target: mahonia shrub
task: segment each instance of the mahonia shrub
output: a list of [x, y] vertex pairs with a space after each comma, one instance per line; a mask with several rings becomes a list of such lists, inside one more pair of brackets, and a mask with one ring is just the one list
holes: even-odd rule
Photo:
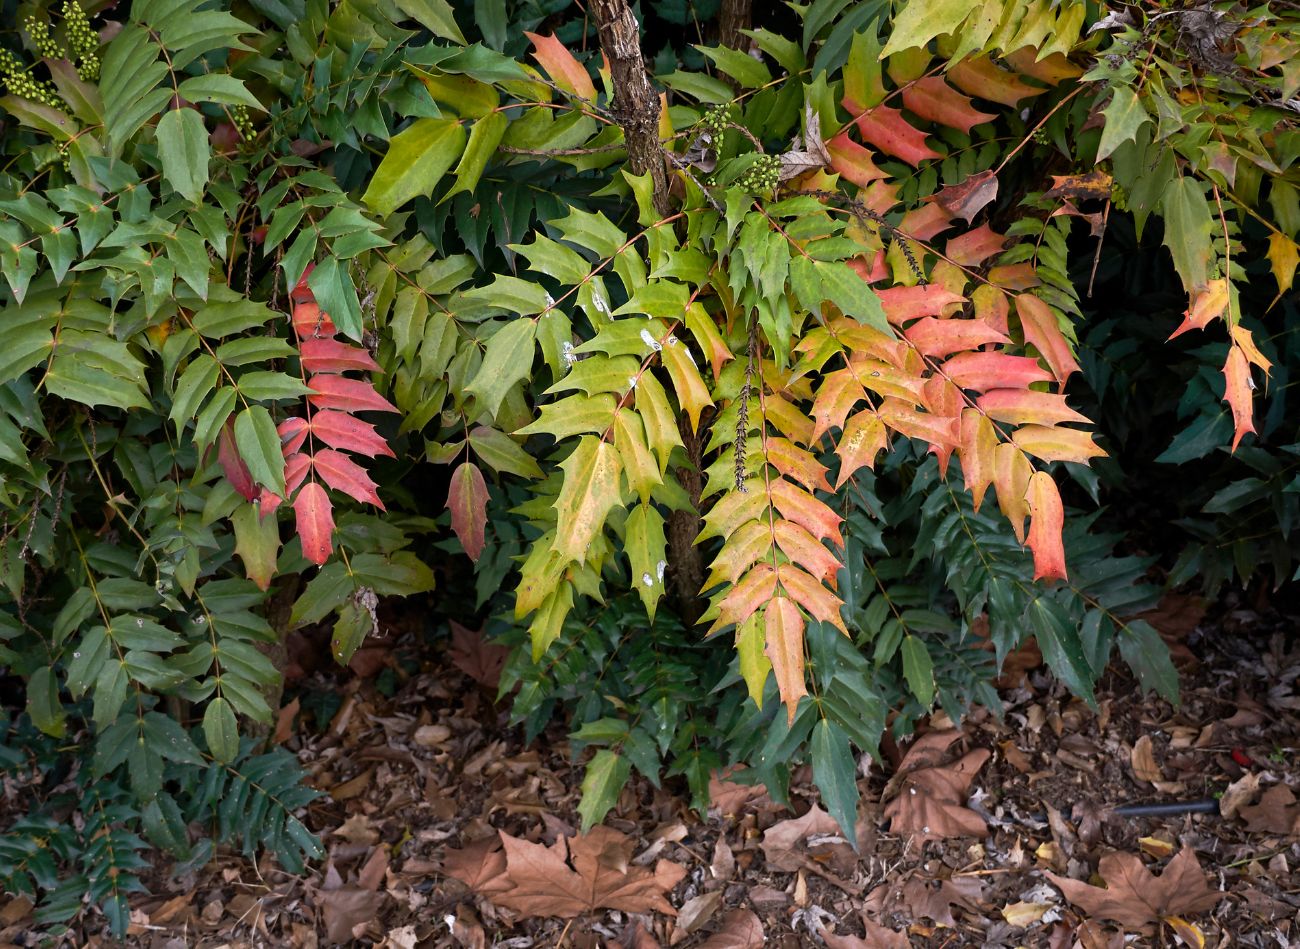
[[[1159, 334], [1205, 333], [1218, 349], [1181, 451], [1222, 446], [1264, 466], [1253, 396], [1277, 371], [1241, 305], [1248, 274], [1290, 292], [1297, 260], [1295, 14], [1168, 8], [1093, 13], [1084, 3], [818, 2], [799, 9], [787, 32], [743, 30], [732, 46], [664, 47], [648, 77], [628, 6], [609, 0], [543, 34], [535, 3], [454, 7], [443, 0], [291, 0], [226, 8], [189, 0], [147, 0], [89, 15], [72, 1], [36, 10], [1, 56], [6, 163], [0, 177], [0, 662], [25, 688], [24, 713], [4, 720], [0, 761], [24, 777], [78, 769], [0, 844], [5, 886], [40, 897], [44, 920], [67, 921], [86, 892], [121, 932], [148, 842], [198, 866], [217, 842], [272, 849], [290, 870], [320, 852], [298, 813], [311, 796], [292, 757], [260, 740], [279, 707], [281, 643], [291, 627], [325, 624], [340, 664], [378, 627], [377, 599], [431, 591], [430, 559], [453, 535], [474, 564], [478, 607], [514, 651], [501, 684], [532, 735], [562, 708], [589, 757], [581, 813], [585, 827], [603, 818], [631, 773], [683, 775], [701, 807], [712, 770], [740, 761], [782, 796], [792, 763], [807, 759], [832, 812], [847, 828], [856, 810], [855, 749], [872, 755], [886, 726], [901, 735], [938, 704], [956, 718], [973, 702], [998, 707], [991, 683], [1003, 658], [1032, 635], [1061, 682], [1087, 700], [1115, 647], [1146, 685], [1173, 699], [1177, 683], [1158, 634], [1134, 616], [1156, 601], [1147, 559], [1114, 554], [1118, 538], [1065, 506], [1096, 485], [1088, 467], [1112, 448], [1077, 408], [1081, 276], [1115, 220], [1162, 228], [1186, 317]], [[1252, 488], [1212, 501], [1211, 514], [1263, 495]], [[427, 465], [445, 473], [446, 493], [427, 499]], [[71, 806], [86, 818], [72, 827], [41, 816]]]

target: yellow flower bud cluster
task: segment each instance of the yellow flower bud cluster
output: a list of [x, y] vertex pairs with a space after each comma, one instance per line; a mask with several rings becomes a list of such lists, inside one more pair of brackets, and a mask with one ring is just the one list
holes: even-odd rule
[[94, 81], [99, 78], [100, 62], [98, 54], [99, 40], [98, 36], [90, 26], [86, 13], [76, 0], [64, 0], [61, 9], [64, 20], [64, 27], [68, 42], [77, 60], [78, 75], [85, 81]]
[[64, 105], [52, 83], [39, 81], [32, 77], [20, 59], [8, 50], [0, 49], [0, 82], [6, 91], [16, 96], [56, 108], [63, 109]]

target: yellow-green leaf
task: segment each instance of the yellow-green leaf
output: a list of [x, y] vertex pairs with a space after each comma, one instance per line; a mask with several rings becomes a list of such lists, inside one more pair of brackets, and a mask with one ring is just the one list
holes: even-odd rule
[[469, 134], [465, 150], [455, 170], [456, 180], [442, 200], [462, 191], [472, 192], [477, 185], [488, 162], [495, 153], [509, 121], [504, 112], [494, 111], [476, 121]]
[[380, 215], [386, 216], [415, 196], [430, 195], [438, 182], [462, 153], [467, 135], [459, 120], [444, 118], [422, 118], [391, 138], [387, 153], [376, 170], [362, 200]]
[[243, 561], [246, 574], [262, 591], [267, 590], [275, 574], [280, 538], [277, 519], [274, 513], [262, 518], [259, 507], [248, 501], [240, 505], [231, 516], [236, 540], [235, 552]]
[[564, 473], [563, 485], [555, 505], [557, 513], [557, 532], [553, 548], [570, 561], [583, 562], [590, 546], [600, 532], [611, 509], [620, 504], [619, 480], [622, 468], [618, 453], [614, 446], [592, 435], [583, 437], [575, 450], [560, 466]]

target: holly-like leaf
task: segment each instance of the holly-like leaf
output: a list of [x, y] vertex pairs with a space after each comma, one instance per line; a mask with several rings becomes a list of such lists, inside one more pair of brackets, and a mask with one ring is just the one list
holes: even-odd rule
[[241, 412], [236, 418], [233, 431], [236, 447], [254, 482], [282, 496], [285, 494], [285, 466], [279, 435], [267, 409], [260, 405], [253, 405]]
[[602, 529], [610, 511], [621, 504], [619, 482], [622, 466], [617, 450], [613, 445], [594, 436], [583, 436], [574, 452], [560, 465], [564, 473], [564, 480], [556, 503], [557, 525], [553, 548], [568, 561], [580, 563], [585, 561], [590, 546]]
[[408, 127], [390, 139], [388, 151], [374, 174], [362, 200], [382, 217], [386, 217], [407, 201], [417, 196], [430, 195], [439, 181], [461, 155], [468, 135], [459, 120], [448, 118], [419, 118]]
[[590, 100], [596, 99], [596, 89], [586, 69], [554, 35], [546, 36], [524, 31], [524, 35], [534, 44], [533, 55], [541, 65], [553, 82], [562, 89], [580, 97]]
[[1245, 352], [1240, 346], [1233, 346], [1230, 350], [1223, 368], [1225, 383], [1224, 401], [1228, 402], [1232, 412], [1234, 421], [1234, 435], [1232, 446], [1234, 453], [1244, 435], [1256, 431], [1253, 422], [1253, 395], [1254, 383], [1250, 374], [1250, 365]]
[[[921, 118], [959, 130], [968, 135], [974, 126], [995, 120], [996, 116], [976, 110], [972, 105], [970, 99], [953, 89], [941, 75], [923, 77], [905, 85], [902, 90], [902, 99], [907, 109]], [[996, 194], [996, 179], [994, 178], [994, 194]], [[992, 176], [991, 172], [983, 173]]]
[[[386, 440], [377, 432], [372, 424], [363, 421], [348, 413], [330, 409], [321, 409], [313, 413], [309, 428], [311, 435], [334, 449], [351, 451], [369, 457], [383, 456], [396, 457]], [[296, 449], [295, 445], [285, 444], [286, 453]], [[309, 430], [304, 420], [303, 435]]]
[[211, 152], [208, 133], [205, 127], [202, 113], [195, 108], [183, 107], [167, 111], [158, 122], [157, 135], [159, 154], [164, 179], [180, 194], [191, 202], [201, 202], [209, 177], [209, 163]]
[[334, 529], [331, 504], [324, 488], [318, 482], [312, 481], [303, 485], [293, 503], [297, 531], [304, 554], [309, 560], [318, 565], [324, 564], [332, 552], [332, 536]]
[[466, 390], [477, 397], [484, 411], [493, 416], [499, 411], [501, 403], [511, 387], [529, 375], [532, 367], [537, 325], [532, 319], [518, 318], [507, 322], [488, 340], [481, 365]]
[[1016, 297], [1016, 306], [1026, 341], [1034, 347], [1052, 370], [1058, 382], [1063, 385], [1071, 374], [1079, 369], [1070, 346], [1063, 334], [1056, 316], [1044, 301], [1030, 293], [1022, 293]]
[[765, 611], [765, 651], [773, 669], [782, 703], [786, 706], [788, 721], [793, 724], [799, 701], [807, 693], [805, 677], [804, 640], [805, 622], [802, 614], [792, 599], [787, 596], [778, 596], [771, 599]]
[[258, 506], [251, 503], [243, 503], [230, 516], [236, 539], [235, 552], [243, 561], [246, 574], [262, 591], [267, 590], [276, 572], [276, 565], [280, 544], [279, 526], [274, 516], [262, 517]]
[[471, 561], [477, 562], [485, 544], [485, 530], [487, 518], [486, 506], [489, 498], [486, 483], [479, 468], [471, 462], [463, 462], [452, 472], [447, 507], [451, 513], [452, 527]]
[[353, 379], [334, 374], [322, 373], [310, 377], [307, 384], [313, 391], [307, 398], [312, 405], [322, 409], [336, 409], [344, 412], [371, 411], [400, 412], [397, 408], [379, 394], [369, 381]]
[[1035, 471], [1030, 479], [1027, 496], [1031, 519], [1028, 543], [1033, 553], [1035, 570], [1034, 579], [1067, 579], [1062, 535], [1064, 520], [1064, 514], [1057, 484], [1047, 472]]
[[379, 367], [367, 351], [361, 347], [353, 346], [331, 338], [304, 338], [298, 347], [303, 367], [308, 373], [339, 373], [351, 370], [368, 371], [378, 371]]
[[[926, 133], [912, 126], [905, 118], [900, 110], [881, 104], [857, 118], [856, 123], [862, 138], [882, 151], [917, 167], [926, 160], [944, 157], [926, 145]], [[860, 111], [847, 101], [844, 106], [852, 113]]]
[[377, 486], [362, 467], [342, 453], [332, 449], [318, 449], [312, 456], [312, 466], [316, 472], [330, 487], [342, 492], [360, 502], [369, 502], [382, 510], [386, 510], [377, 493]]

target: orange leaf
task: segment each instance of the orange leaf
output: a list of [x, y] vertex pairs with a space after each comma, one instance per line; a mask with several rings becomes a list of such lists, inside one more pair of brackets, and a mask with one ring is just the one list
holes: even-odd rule
[[[878, 105], [869, 112], [857, 118], [856, 124], [863, 139], [887, 154], [892, 155], [916, 167], [924, 160], [942, 158], [941, 154], [925, 145], [926, 134], [908, 123], [900, 110], [884, 105]], [[851, 113], [859, 111], [851, 102], [845, 101], [845, 107]]]
[[1001, 251], [1007, 238], [993, 231], [986, 223], [971, 231], [948, 240], [945, 247], [945, 255], [956, 264], [969, 267], [977, 266], [985, 260]]
[[876, 455], [888, 447], [885, 426], [873, 411], [867, 410], [858, 413], [847, 421], [835, 449], [841, 461], [836, 487], [838, 491], [860, 467], [873, 467]]
[[921, 78], [903, 88], [902, 97], [906, 108], [920, 117], [961, 131], [966, 134], [976, 125], [993, 120], [996, 116], [978, 111], [972, 107], [970, 99], [954, 90], [941, 76], [934, 75]]
[[[858, 378], [867, 389], [883, 397], [900, 399], [914, 405], [920, 404], [925, 380], [921, 373], [922, 366], [917, 366], [914, 371], [896, 367], [877, 360], [852, 358], [851, 366]], [[920, 356], [915, 356], [915, 361], [920, 363]]]
[[[713, 559], [710, 576], [703, 589], [710, 588], [722, 580], [734, 584], [761, 559], [769, 557], [771, 549], [771, 530], [766, 521], [749, 520], [730, 535], [720, 551]], [[762, 497], [756, 492], [752, 492], [755, 496]]]
[[1014, 444], [1002, 443], [996, 446], [993, 455], [993, 482], [996, 488], [998, 504], [1003, 513], [1011, 522], [1018, 541], [1025, 543], [1024, 520], [1030, 510], [1025, 499], [1033, 469], [1023, 452]]
[[998, 288], [988, 285], [981, 285], [972, 291], [970, 297], [974, 310], [975, 316], [1004, 333], [1009, 333], [1009, 318], [1010, 307], [1008, 295]]
[[819, 540], [829, 539], [841, 548], [845, 545], [838, 526], [843, 519], [828, 506], [810, 493], [785, 480], [779, 480], [772, 483], [770, 490], [771, 500], [782, 516], [801, 525]]
[[1239, 324], [1232, 327], [1231, 332], [1232, 341], [1236, 346], [1240, 347], [1250, 363], [1262, 369], [1267, 377], [1272, 366], [1271, 362], [1259, 351], [1254, 342], [1250, 330]]
[[473, 462], [464, 462], [452, 473], [449, 494], [446, 506], [451, 512], [452, 527], [471, 561], [477, 562], [485, 544], [486, 508], [489, 493], [481, 470]]
[[974, 509], [978, 512], [986, 491], [994, 479], [994, 455], [998, 440], [992, 422], [978, 409], [968, 408], [963, 411], [960, 426], [961, 435], [960, 456], [964, 480], [972, 495]]
[[767, 461], [777, 468], [783, 475], [802, 484], [810, 490], [823, 490], [829, 492], [833, 489], [826, 477], [827, 469], [819, 463], [811, 453], [793, 444], [787, 439], [773, 436], [766, 439]]
[[885, 399], [877, 411], [879, 416], [884, 423], [902, 435], [924, 441], [936, 448], [950, 451], [958, 446], [959, 440], [958, 419], [924, 413], [897, 399]]
[[852, 140], [846, 130], [826, 142], [826, 147], [831, 157], [831, 167], [844, 178], [860, 187], [865, 187], [873, 181], [888, 178], [888, 174], [875, 165], [872, 152]]
[[1070, 61], [1062, 53], [1052, 53], [1040, 59], [1038, 50], [1031, 47], [1023, 47], [1005, 55], [1004, 60], [1019, 72], [1054, 86], [1064, 80], [1078, 77], [1084, 73], [1082, 69]]
[[1025, 262], [991, 267], [988, 276], [989, 283], [1006, 290], [1017, 291], [1024, 291], [1041, 285], [1042, 281], [1037, 276], [1033, 262]]
[[704, 407], [714, 404], [686, 345], [672, 336], [661, 351], [661, 359], [668, 372], [679, 402], [691, 420], [692, 430], [698, 431], [700, 414]]
[[849, 369], [842, 369], [831, 373], [823, 378], [812, 407], [811, 414], [815, 422], [811, 441], [816, 442], [819, 437], [833, 427], [843, 428], [844, 421], [855, 405], [866, 398], [866, 393], [855, 377], [855, 373]]
[[1202, 330], [1211, 321], [1221, 316], [1229, 305], [1229, 288], [1227, 279], [1219, 278], [1210, 281], [1205, 288], [1196, 291], [1189, 297], [1189, 307], [1184, 313], [1184, 320], [1170, 336], [1171, 340], [1192, 329]]
[[917, 240], [924, 241], [949, 228], [954, 217], [953, 213], [937, 201], [926, 203], [905, 213], [899, 223], [899, 231], [906, 236]]
[[982, 321], [969, 319], [939, 319], [926, 316], [906, 329], [904, 335], [926, 356], [945, 357], [955, 352], [975, 349], [990, 343], [1010, 344], [1011, 339]]
[[779, 567], [777, 573], [781, 584], [800, 605], [805, 610], [818, 620], [834, 625], [847, 635], [847, 631], [840, 613], [841, 600], [820, 583], [803, 570], [792, 564], [786, 563]]
[[1014, 74], [995, 65], [987, 55], [968, 59], [951, 67], [948, 72], [948, 77], [953, 84], [970, 95], [1009, 106], [1014, 106], [1024, 98], [1039, 95], [1048, 90], [1027, 84]]
[[1054, 426], [1031, 425], [1020, 426], [1012, 434], [1012, 441], [1027, 453], [1047, 462], [1066, 461], [1086, 464], [1091, 457], [1103, 456], [1107, 453], [1099, 448], [1093, 440], [1092, 434], [1084, 431]]
[[1016, 305], [1026, 342], [1034, 346], [1052, 370], [1059, 383], [1064, 384], [1070, 374], [1079, 370], [1068, 342], [1061, 331], [1056, 315], [1044, 301], [1031, 294], [1021, 294], [1016, 297]]
[[718, 604], [718, 615], [709, 632], [714, 632], [730, 624], [739, 625], [771, 599], [776, 589], [776, 574], [770, 562], [762, 562], [757, 564], [740, 582], [736, 584]]
[[325, 490], [318, 482], [313, 481], [304, 485], [295, 498], [293, 505], [295, 513], [297, 530], [305, 558], [318, 565], [323, 565], [332, 552], [332, 535], [334, 528], [331, 503]]
[[524, 33], [534, 45], [534, 57], [541, 65], [553, 82], [562, 89], [586, 99], [594, 100], [596, 96], [596, 89], [587, 70], [555, 36], [543, 36], [525, 31]]
[[1026, 388], [1034, 382], [1050, 381], [1054, 378], [1036, 359], [997, 352], [963, 352], [953, 356], [942, 364], [939, 370], [961, 388], [982, 392], [999, 388]]
[[791, 521], [782, 519], [776, 521], [773, 529], [779, 548], [791, 561], [806, 570], [816, 578], [832, 588], [836, 587], [840, 563], [833, 553], [803, 528]]
[[1235, 431], [1232, 446], [1234, 453], [1242, 437], [1248, 432], [1254, 433], [1252, 406], [1254, 383], [1250, 374], [1250, 365], [1246, 354], [1240, 346], [1232, 346], [1223, 369], [1225, 381], [1225, 393], [1224, 400], [1228, 402], [1234, 418]]
[[1062, 536], [1064, 513], [1057, 485], [1048, 473], [1036, 470], [1030, 478], [1027, 498], [1032, 518], [1028, 539], [1028, 543], [1033, 553], [1035, 568], [1034, 579], [1067, 579]]
[[805, 678], [804, 647], [804, 619], [797, 606], [787, 596], [780, 596], [771, 600], [765, 612], [766, 653], [772, 665], [782, 702], [786, 705], [789, 724], [793, 722], [800, 699], [807, 694]]
[[1053, 425], [1065, 422], [1089, 422], [1085, 416], [1068, 407], [1064, 395], [1020, 389], [1001, 388], [991, 390], [978, 398], [977, 406], [995, 420], [1015, 425], [1028, 424]]

